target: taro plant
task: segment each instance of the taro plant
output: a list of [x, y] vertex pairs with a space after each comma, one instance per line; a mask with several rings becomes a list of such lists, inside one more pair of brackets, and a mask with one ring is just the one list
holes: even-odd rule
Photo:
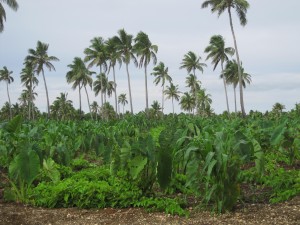
[[9, 198], [8, 196], [12, 193], [12, 199], [22, 202], [26, 202], [26, 197], [28, 190], [33, 182], [39, 174], [40, 170], [40, 160], [36, 152], [27, 144], [13, 160], [10, 164], [9, 169], [9, 175], [10, 183], [12, 187], [10, 192], [6, 192], [6, 197]]

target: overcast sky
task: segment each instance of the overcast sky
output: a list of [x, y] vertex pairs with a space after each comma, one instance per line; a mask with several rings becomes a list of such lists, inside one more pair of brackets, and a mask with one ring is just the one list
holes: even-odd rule
[[[9, 86], [12, 103], [16, 103], [23, 88], [20, 81], [20, 73], [29, 48], [35, 48], [38, 40], [49, 44], [48, 54], [59, 58], [60, 62], [53, 62], [57, 71], [45, 72], [51, 104], [61, 92], [68, 92], [68, 98], [72, 100], [75, 108], [79, 108], [77, 91], [73, 91], [66, 81], [67, 65], [72, 63], [74, 57], [84, 57], [83, 50], [90, 46], [90, 40], [95, 37], [100, 36], [106, 39], [116, 35], [118, 30], [123, 28], [130, 34], [135, 35], [140, 31], [147, 33], [152, 43], [158, 45], [159, 49], [157, 54], [158, 60], [164, 62], [168, 68], [174, 83], [179, 85], [180, 91], [187, 91], [185, 80], [188, 72], [179, 69], [183, 56], [189, 51], [193, 51], [198, 55], [202, 57], [202, 61], [208, 64], [203, 73], [198, 72], [198, 78], [211, 96], [213, 101], [212, 106], [216, 113], [222, 113], [226, 108], [223, 84], [219, 78], [220, 72], [219, 66], [214, 72], [210, 61], [205, 62], [206, 56], [204, 51], [212, 35], [219, 34], [225, 38], [226, 45], [233, 47], [233, 43], [227, 13], [219, 16], [210, 13], [210, 9], [201, 9], [202, 0], [85, 0], [53, 0], [49, 1], [33, 0], [18, 0], [19, 9], [16, 13], [4, 5], [8, 17], [2, 34], [0, 32], [0, 69], [4, 66], [13, 71], [14, 83]], [[285, 105], [287, 110], [293, 109], [296, 103], [300, 103], [300, 41], [300, 0], [290, 0], [284, 1], [278, 0], [249, 0], [250, 6], [247, 15], [248, 23], [245, 27], [241, 27], [233, 13], [233, 17], [240, 57], [245, 71], [252, 75], [252, 84], [245, 89], [244, 98], [246, 111], [257, 110], [262, 111], [271, 110], [274, 103], [279, 102]], [[134, 113], [145, 109], [144, 73], [141, 69], [130, 67]], [[127, 93], [127, 78], [124, 65], [120, 70], [116, 70], [118, 93]], [[148, 76], [150, 105], [155, 100], [161, 101], [161, 87], [153, 85], [153, 76]], [[42, 76], [36, 90], [38, 94], [36, 104], [42, 111], [46, 111], [46, 99]], [[0, 108], [7, 100], [5, 82], [0, 82]], [[229, 92], [230, 109], [234, 111], [233, 89], [230, 85]], [[165, 104], [165, 112], [172, 112], [171, 101], [167, 100]], [[94, 93], [90, 91], [91, 102], [95, 100], [100, 104], [100, 96], [95, 97]], [[83, 109], [87, 112], [88, 106], [84, 95]], [[153, 68], [152, 63], [148, 70], [150, 74]], [[180, 107], [176, 106], [176, 111], [180, 113]], [[95, 71], [99, 71], [98, 67], [93, 69]], [[129, 104], [125, 107], [129, 111]]]

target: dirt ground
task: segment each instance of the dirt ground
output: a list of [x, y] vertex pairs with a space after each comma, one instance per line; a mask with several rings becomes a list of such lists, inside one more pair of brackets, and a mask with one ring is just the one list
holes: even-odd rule
[[222, 224], [226, 225], [251, 224], [274, 225], [281, 224], [300, 225], [300, 195], [287, 202], [273, 205], [267, 204], [248, 204], [238, 206], [234, 212], [225, 214], [219, 216], [206, 212], [198, 212], [192, 211], [189, 218], [174, 216], [162, 213], [148, 213], [141, 209], [134, 208], [122, 209], [112, 209], [108, 208], [99, 210], [95, 209], [81, 209], [71, 208], [55, 209], [35, 208], [20, 204], [0, 202], [0, 225], [151, 225], [159, 224], [164, 225], [185, 225], [189, 224], [206, 225], [217, 225]]

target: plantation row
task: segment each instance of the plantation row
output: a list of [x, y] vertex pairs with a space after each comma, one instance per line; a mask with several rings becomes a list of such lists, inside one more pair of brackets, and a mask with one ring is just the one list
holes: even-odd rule
[[69, 207], [92, 208], [117, 207], [142, 207], [152, 210], [163, 210], [170, 214], [188, 215], [187, 207], [201, 206], [220, 213], [230, 210], [240, 202], [277, 202], [287, 200], [300, 193], [300, 123], [299, 114], [294, 111], [277, 117], [255, 114], [244, 119], [221, 115], [208, 118], [195, 117], [186, 115], [165, 116], [161, 119], [148, 119], [143, 114], [127, 116], [121, 120], [109, 121], [56, 121], [52, 120], [24, 121], [18, 116], [0, 126], [0, 189], [4, 188], [4, 198], [9, 201], [17, 201], [44, 207]]

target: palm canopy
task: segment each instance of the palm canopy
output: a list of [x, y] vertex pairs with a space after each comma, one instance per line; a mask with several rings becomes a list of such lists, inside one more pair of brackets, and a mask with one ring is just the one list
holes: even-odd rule
[[100, 68], [100, 72], [102, 72], [102, 68], [103, 68], [105, 72], [107, 69], [107, 62], [106, 64], [107, 57], [107, 53], [104, 39], [101, 37], [95, 37], [90, 41], [91, 43], [90, 47], [85, 49], [84, 52], [85, 56], [86, 55], [84, 59], [85, 62], [89, 62], [88, 67], [89, 68], [95, 66], [99, 66]]
[[20, 79], [21, 77], [21, 81], [25, 87], [26, 86], [28, 88], [33, 88], [34, 85], [38, 85], [39, 81], [35, 75], [34, 73], [34, 69], [31, 64], [25, 64], [25, 67], [22, 69]]
[[211, 6], [211, 12], [214, 13], [216, 12], [218, 15], [219, 16], [226, 10], [230, 11], [232, 7], [235, 10], [237, 14], [241, 25], [244, 26], [248, 23], [247, 22], [246, 14], [249, 7], [249, 3], [245, 0], [207, 0], [203, 2], [202, 7], [202, 8], [206, 8], [209, 6]]
[[0, 81], [4, 81], [8, 83], [9, 84], [13, 82], [14, 80], [14, 78], [10, 75], [14, 72], [13, 71], [9, 71], [5, 65], [3, 68], [3, 69], [0, 70]]
[[40, 40], [39, 42], [38, 40], [36, 49], [29, 49], [28, 51], [29, 55], [25, 58], [25, 61], [32, 64], [36, 70], [37, 74], [39, 75], [41, 72], [44, 73], [44, 65], [50, 71], [55, 69], [54, 65], [50, 62], [53, 61], [59, 61], [59, 59], [57, 57], [53, 56], [49, 56], [47, 52], [48, 52], [49, 44], [43, 43]]
[[108, 74], [110, 70], [110, 69], [116, 65], [117, 62], [121, 67], [122, 63], [121, 56], [119, 52], [117, 50], [117, 43], [115, 38], [109, 38], [105, 43], [105, 50], [108, 63]]
[[[238, 65], [235, 59], [230, 61], [228, 61], [225, 67], [224, 71], [221, 75], [221, 77], [225, 76], [226, 82], [229, 84], [233, 84], [235, 88], [237, 86], [239, 82], [238, 69]], [[245, 89], [246, 85], [251, 83], [251, 75], [247, 73], [244, 72], [244, 69], [241, 64], [240, 68], [241, 68], [242, 81], [242, 85]]]
[[177, 100], [178, 102], [180, 95], [178, 94], [182, 93], [178, 90], [178, 85], [175, 86], [172, 82], [170, 85], [171, 86], [166, 86], [166, 90], [164, 92], [165, 96], [166, 94], [166, 99], [172, 99], [170, 98]]
[[195, 98], [187, 92], [185, 92], [181, 98], [180, 101], [181, 109], [189, 112], [193, 112], [192, 111], [195, 107]]
[[4, 8], [3, 3], [7, 4], [12, 10], [17, 11], [19, 6], [18, 5], [17, 1], [15, 0], [0, 0], [0, 33], [3, 32], [4, 28], [4, 21], [6, 21], [6, 13]]
[[75, 57], [72, 64], [69, 64], [68, 66], [71, 70], [67, 72], [66, 78], [68, 83], [73, 83], [72, 88], [72, 89], [76, 89], [76, 88], [78, 85], [80, 89], [83, 86], [89, 85], [91, 88], [92, 84], [92, 79], [91, 75], [95, 73], [91, 71], [86, 67], [86, 66], [84, 62], [81, 58], [77, 57]]
[[157, 59], [156, 54], [158, 50], [158, 46], [156, 45], [152, 45], [152, 44], [147, 34], [141, 31], [142, 32], [139, 32], [134, 40], [135, 42], [135, 44], [133, 48], [135, 53], [136, 53], [137, 57], [140, 57], [139, 62], [139, 67], [146, 67], [150, 62], [152, 58], [153, 62], [154, 66], [157, 62]]
[[206, 47], [204, 52], [207, 53], [208, 53], [206, 60], [210, 59], [211, 58], [212, 59], [212, 63], [214, 66], [213, 70], [215, 70], [219, 62], [224, 63], [224, 62], [229, 60], [228, 55], [232, 57], [235, 51], [234, 48], [230, 47], [225, 48], [225, 43], [224, 38], [220, 35], [215, 35], [211, 37], [209, 44], [210, 45]]
[[191, 92], [195, 97], [196, 93], [197, 92], [200, 90], [200, 82], [195, 75], [191, 74], [188, 77], [187, 75], [186, 81], [187, 87], [191, 88]]
[[203, 74], [203, 67], [206, 67], [206, 64], [204, 63], [200, 63], [201, 57], [199, 56], [198, 58], [197, 56], [194, 52], [190, 51], [186, 54], [185, 54], [181, 64], [180, 69], [186, 68], [184, 69], [186, 69], [188, 73], [193, 72], [194, 76], [196, 70], [200, 70]]
[[108, 96], [111, 96], [113, 91], [115, 90], [115, 85], [114, 81], [109, 81], [105, 75], [106, 74], [102, 73], [98, 75], [97, 74], [96, 79], [93, 84], [93, 89], [95, 93], [96, 97], [100, 92], [105, 93], [107, 92]]
[[123, 29], [122, 29], [118, 31], [118, 35], [120, 36], [114, 36], [113, 38], [116, 45], [117, 52], [121, 55], [122, 60], [125, 64], [129, 64], [132, 59], [134, 63], [137, 67], [138, 63], [137, 60], [134, 54], [133, 47], [132, 42], [133, 44], [133, 35], [127, 34], [127, 32]]
[[171, 76], [168, 73], [168, 67], [165, 67], [165, 64], [162, 62], [160, 62], [157, 66], [153, 68], [153, 72], [151, 74], [155, 76], [156, 77], [154, 81], [154, 82], [157, 86], [161, 81], [162, 85], [160, 86], [164, 86], [166, 81], [167, 81], [171, 82], [172, 80]]

